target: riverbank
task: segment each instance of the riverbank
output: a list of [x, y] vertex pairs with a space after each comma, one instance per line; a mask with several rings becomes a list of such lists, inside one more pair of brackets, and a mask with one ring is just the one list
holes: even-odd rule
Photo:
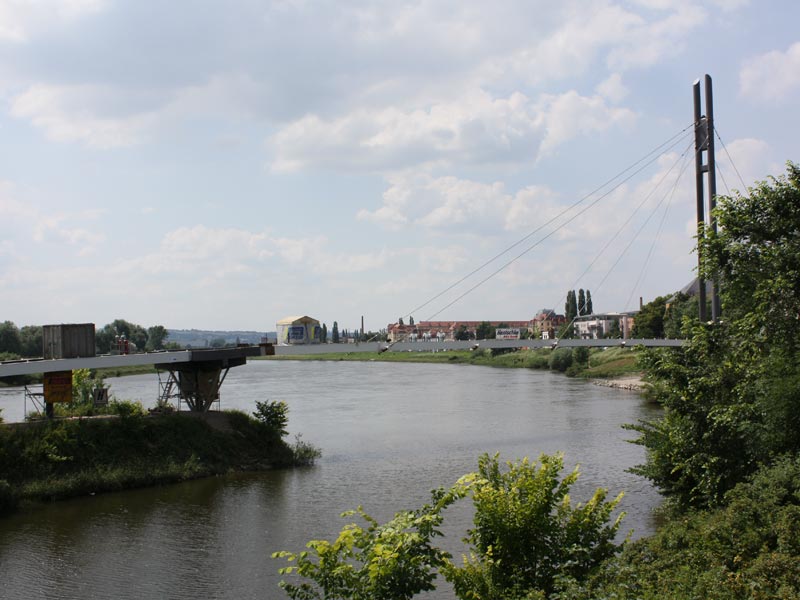
[[280, 355], [254, 358], [255, 360], [333, 361], [425, 363], [464, 364], [505, 368], [523, 368], [560, 371], [570, 376], [591, 379], [602, 385], [624, 389], [640, 390], [642, 374], [637, 361], [640, 349], [615, 347], [611, 348], [582, 348], [576, 349], [562, 348], [555, 350], [547, 348], [497, 352], [487, 349], [471, 351], [437, 351], [389, 352], [378, 353], [356, 352], [344, 352], [302, 355]]
[[292, 446], [283, 440], [281, 432], [241, 412], [227, 411], [205, 415], [189, 415], [178, 413], [157, 416], [141, 415], [105, 418], [82, 418], [0, 425], [0, 514], [25, 504], [168, 483], [233, 472], [271, 469], [311, 463], [317, 456], [316, 450], [301, 441]]

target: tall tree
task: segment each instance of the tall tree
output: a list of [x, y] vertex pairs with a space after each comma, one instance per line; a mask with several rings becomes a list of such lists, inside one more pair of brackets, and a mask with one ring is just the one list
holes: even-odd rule
[[25, 326], [20, 329], [21, 351], [21, 355], [25, 357], [39, 357], [43, 355], [43, 330], [42, 326], [30, 326]]
[[159, 350], [163, 349], [169, 334], [168, 330], [164, 326], [156, 325], [147, 329], [147, 341], [145, 346], [148, 351]]
[[321, 342], [323, 343], [327, 343], [328, 333], [327, 326], [324, 322], [322, 326], [322, 331]]
[[10, 321], [6, 321], [0, 324], [0, 352], [6, 352], [21, 355], [22, 345], [20, 335], [20, 331], [14, 323]]
[[718, 277], [724, 321], [714, 324], [685, 321], [688, 340], [681, 350], [648, 351], [643, 358], [649, 375], [655, 380], [654, 393], [665, 408], [662, 419], [632, 427], [642, 434], [638, 441], [647, 448], [647, 463], [639, 470], [682, 507], [702, 507], [720, 505], [731, 488], [752, 474], [759, 464], [768, 464], [780, 455], [800, 453], [800, 365], [796, 359], [800, 336], [800, 295], [794, 293], [800, 286], [800, 169], [790, 162], [787, 176], [760, 183], [749, 190], [749, 196], [719, 197], [715, 213], [720, 231], [700, 238], [701, 274], [707, 279]]
[[568, 290], [567, 297], [565, 305], [565, 315], [568, 324], [578, 315], [577, 298], [574, 290]]
[[591, 294], [589, 290], [587, 288], [586, 293], [586, 309], [584, 314], [594, 314]]
[[662, 296], [657, 298], [643, 306], [635, 318], [632, 337], [637, 338], [647, 338], [651, 339], [664, 337], [664, 318], [666, 311], [667, 296]]
[[399, 325], [404, 325], [404, 322], [403, 317], [399, 317], [398, 322]]
[[332, 342], [335, 343], [339, 343], [340, 339], [338, 326], [338, 322], [334, 320], [332, 330]]
[[585, 292], [583, 289], [579, 289], [578, 296], [578, 315], [584, 315], [588, 314], [586, 310], [586, 301]]
[[409, 324], [410, 326], [414, 326], [415, 324], [414, 318], [413, 316], [409, 316]]

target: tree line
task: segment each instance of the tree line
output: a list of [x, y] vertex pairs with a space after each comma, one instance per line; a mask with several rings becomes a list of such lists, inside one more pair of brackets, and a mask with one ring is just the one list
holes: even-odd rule
[[[140, 351], [150, 351], [166, 349], [177, 349], [177, 345], [171, 345], [167, 342], [168, 336], [168, 330], [163, 326], [157, 325], [146, 328], [142, 326], [123, 319], [117, 319], [95, 331], [95, 341], [96, 349], [99, 354], [106, 354], [116, 349], [116, 341], [121, 335]], [[41, 325], [27, 325], [20, 328], [13, 322], [8, 320], [0, 324], [0, 354], [28, 358], [41, 357], [43, 352], [43, 329]]]

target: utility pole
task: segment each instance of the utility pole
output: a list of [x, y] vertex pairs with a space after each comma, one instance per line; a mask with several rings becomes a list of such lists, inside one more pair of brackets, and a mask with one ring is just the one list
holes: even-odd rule
[[[696, 80], [693, 85], [695, 140], [696, 200], [698, 236], [698, 266], [702, 268], [702, 257], [699, 245], [700, 238], [705, 232], [705, 218], [704, 173], [708, 178], [708, 202], [709, 226], [712, 232], [716, 233], [717, 229], [716, 219], [713, 213], [716, 203], [716, 174], [714, 138], [712, 81], [710, 76], [706, 74], [704, 78], [705, 88], [705, 101], [706, 115], [701, 115], [701, 99], [700, 80]], [[699, 318], [701, 322], [707, 321], [706, 299], [706, 286], [702, 275], [698, 274], [699, 296]], [[714, 322], [718, 321], [720, 314], [720, 302], [716, 283], [711, 281], [711, 297], [712, 318]], [[703, 152], [707, 153], [704, 165]]]

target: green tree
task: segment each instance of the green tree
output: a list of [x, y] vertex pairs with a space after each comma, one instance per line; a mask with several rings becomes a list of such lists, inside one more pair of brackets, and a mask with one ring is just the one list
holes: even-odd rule
[[322, 328], [321, 342], [323, 343], [327, 343], [328, 337], [328, 331], [326, 323], [323, 323]]
[[20, 336], [20, 332], [16, 325], [10, 321], [6, 321], [0, 324], [0, 352], [5, 352], [20, 355], [22, 350], [22, 344]]
[[574, 290], [568, 290], [567, 297], [565, 305], [565, 312], [566, 320], [568, 324], [572, 322], [578, 315], [577, 297]]
[[664, 320], [664, 334], [666, 338], [679, 339], [683, 337], [683, 333], [684, 319], [689, 319], [690, 322], [697, 322], [698, 318], [698, 298], [678, 292], [667, 302]]
[[332, 342], [335, 343], [339, 343], [340, 341], [339, 331], [338, 326], [338, 322], [334, 320], [332, 330]]
[[39, 357], [43, 355], [43, 330], [42, 326], [30, 326], [25, 326], [20, 329], [21, 355], [25, 357]]
[[164, 345], [169, 335], [168, 329], [160, 325], [157, 325], [147, 328], [147, 340], [145, 349], [149, 351], [164, 349]]
[[116, 319], [96, 332], [95, 339], [98, 352], [103, 353], [109, 353], [112, 349], [115, 350], [114, 345], [116, 336], [124, 336], [129, 342], [134, 344], [138, 350], [145, 350], [147, 343], [147, 331], [141, 326], [127, 321], [123, 319]]
[[586, 292], [585, 309], [585, 313], [583, 314], [594, 314], [591, 294], [589, 290], [587, 288]]
[[480, 340], [493, 339], [495, 334], [495, 329], [488, 321], [483, 321], [477, 326], [475, 334], [476, 339]]
[[462, 324], [457, 329], [454, 334], [454, 339], [458, 341], [466, 341], [474, 338], [472, 333], [468, 330], [466, 326]]
[[256, 401], [256, 411], [253, 412], [253, 416], [262, 423], [281, 437], [285, 436], [289, 433], [286, 428], [288, 424], [288, 415], [289, 409], [288, 404], [284, 401], [268, 401], [264, 402]]
[[648, 304], [644, 305], [635, 317], [633, 330], [631, 335], [635, 338], [643, 338], [648, 339], [664, 337], [664, 321], [666, 310], [667, 296], [662, 296], [656, 298]]
[[721, 229], [700, 239], [703, 277], [717, 277], [723, 284], [720, 291], [724, 321], [716, 325], [683, 320], [688, 340], [683, 349], [645, 352], [643, 363], [653, 382], [653, 396], [665, 406], [663, 418], [633, 426], [640, 434], [639, 442], [647, 448], [647, 463], [638, 469], [681, 507], [720, 506], [727, 491], [753, 473], [759, 464], [768, 464], [778, 455], [800, 452], [800, 367], [797, 360], [797, 346], [800, 341], [800, 296], [794, 292], [800, 287], [800, 170], [790, 163], [785, 177], [761, 183], [750, 189], [748, 196], [719, 197], [715, 214]]
[[414, 327], [415, 323], [413, 316], [409, 316], [409, 325]]
[[613, 320], [605, 337], [611, 339], [617, 339], [622, 337], [622, 334], [620, 326], [620, 320]]
[[583, 315], [588, 314], [586, 310], [586, 297], [584, 289], [579, 289], [578, 295], [577, 306], [578, 315]]

